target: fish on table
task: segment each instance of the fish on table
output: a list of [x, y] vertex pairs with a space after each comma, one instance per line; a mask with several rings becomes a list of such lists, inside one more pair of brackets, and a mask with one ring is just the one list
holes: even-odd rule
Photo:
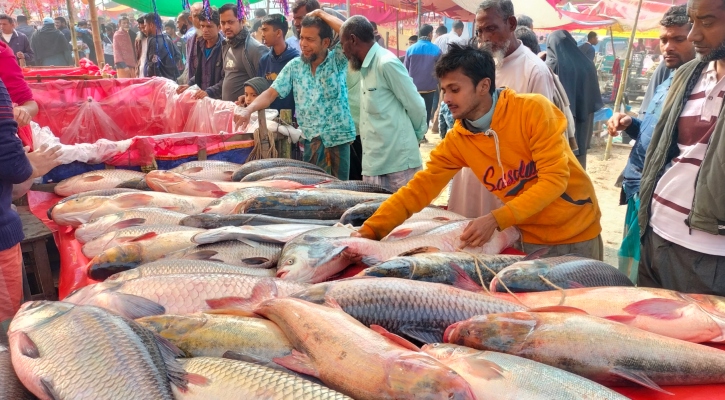
[[121, 169], [113, 169], [111, 170], [100, 170], [83, 173], [63, 180], [57, 184], [54, 188], [55, 193], [60, 196], [70, 196], [94, 190], [117, 188], [120, 185], [132, 181], [138, 182], [146, 176], [143, 172]]
[[[338, 181], [338, 179], [325, 174], [315, 173], [293, 173], [288, 172], [284, 173], [278, 173], [258, 180], [255, 182], [262, 182], [279, 180], [292, 181], [305, 185], [317, 185], [322, 183], [326, 183]], [[252, 182], [244, 182], [248, 184]]]
[[[362, 226], [368, 218], [370, 218], [379, 208], [383, 200], [365, 202], [355, 205], [346, 210], [340, 217], [339, 221], [345, 225], [350, 224], [354, 226]], [[443, 222], [448, 222], [467, 219], [463, 216], [434, 206], [428, 206], [419, 212], [412, 215], [405, 223], [424, 221], [428, 222], [432, 220]]]
[[98, 255], [104, 251], [122, 244], [131, 242], [135, 243], [146, 240], [152, 240], [163, 234], [175, 232], [193, 232], [200, 233], [205, 230], [177, 225], [149, 225], [147, 226], [139, 226], [126, 228], [113, 232], [109, 232], [86, 243], [82, 247], [83, 254], [87, 257], [92, 258]]
[[293, 167], [305, 169], [311, 172], [326, 173], [323, 169], [313, 164], [298, 160], [279, 158], [273, 158], [271, 159], [265, 159], [250, 161], [239, 167], [234, 173], [232, 177], [232, 181], [240, 181], [248, 175], [263, 170], [273, 170], [278, 171], [289, 167]]
[[234, 191], [251, 187], [267, 187], [281, 189], [295, 189], [303, 187], [305, 185], [289, 180], [277, 180], [254, 182], [216, 182], [194, 178], [169, 171], [156, 170], [148, 173], [145, 179], [148, 186], [155, 191], [176, 194], [192, 196], [218, 198]]
[[452, 324], [445, 332], [444, 341], [482, 350], [501, 352], [519, 356], [565, 370], [608, 386], [627, 386], [635, 384], [666, 393], [660, 386], [671, 385], [725, 384], [725, 352], [719, 349], [667, 337], [580, 312], [515, 312], [476, 316], [468, 320]]
[[206, 179], [213, 181], [231, 181], [231, 178], [234, 172], [242, 166], [241, 164], [231, 162], [214, 160], [207, 160], [203, 161], [193, 161], [182, 164], [168, 171], [185, 175], [194, 178]]
[[116, 273], [108, 277], [106, 281], [126, 281], [151, 276], [160, 276], [186, 274], [234, 274], [267, 277], [273, 277], [277, 274], [275, 269], [251, 268], [227, 264], [220, 262], [200, 260], [170, 259], [163, 259], [153, 262], [145, 263], [133, 269]]
[[35, 301], [24, 304], [11, 323], [9, 331], [10, 345], [13, 366], [23, 384], [40, 399], [109, 399], [113, 398], [158, 400], [173, 399], [172, 386], [185, 389], [187, 385], [187, 375], [175, 359], [181, 353], [134, 322], [97, 307], [78, 306], [64, 302]]
[[321, 172], [310, 168], [311, 164], [301, 166], [290, 166], [274, 168], [275, 169], [260, 170], [249, 174], [242, 178], [240, 182], [245, 183], [257, 182], [277, 175], [298, 175], [317, 176], [325, 179], [325, 181], [338, 181], [339, 179], [325, 172]]
[[277, 224], [275, 225], [249, 226], [241, 226], [225, 227], [207, 230], [195, 236], [194, 241], [199, 244], [204, 244], [215, 243], [227, 240], [238, 240], [243, 241], [248, 240], [283, 244], [288, 242], [298, 236], [312, 230], [319, 229], [320, 225], [306, 224]]
[[381, 329], [377, 331], [368, 328], [332, 304], [328, 306], [313, 304], [294, 298], [278, 298], [263, 302], [254, 312], [275, 322], [286, 335], [296, 349], [290, 356], [274, 359], [277, 363], [294, 371], [317, 377], [327, 386], [358, 400], [405, 399], [417, 399], [421, 398], [466, 400], [475, 398], [470, 385], [458, 374], [403, 339]]
[[81, 243], [86, 243], [109, 232], [116, 231], [132, 227], [155, 225], [179, 225], [182, 219], [189, 215], [160, 208], [135, 208], [137, 209], [128, 210], [102, 216], [94, 219], [76, 228], [75, 233], [76, 239]]
[[10, 351], [6, 343], [0, 341], [0, 400], [31, 400], [36, 398], [24, 386], [18, 378], [12, 364]]
[[204, 260], [211, 261], [215, 261], [247, 268], [272, 269], [277, 265], [282, 249], [281, 244], [269, 243], [257, 243], [249, 241], [242, 242], [234, 240], [209, 244], [199, 245], [182, 250], [167, 254], [164, 258], [170, 259]]
[[333, 226], [339, 222], [336, 220], [322, 220], [300, 219], [294, 219], [273, 217], [259, 214], [240, 214], [224, 215], [208, 213], [187, 216], [179, 222], [182, 225], [206, 229], [213, 229], [228, 226], [253, 226], [279, 224], [307, 224], [322, 226]]
[[346, 181], [342, 181], [322, 183], [316, 185], [315, 188], [326, 189], [331, 189], [355, 191], [372, 193], [393, 194], [393, 192], [386, 188], [380, 185], [356, 180], [350, 180]]

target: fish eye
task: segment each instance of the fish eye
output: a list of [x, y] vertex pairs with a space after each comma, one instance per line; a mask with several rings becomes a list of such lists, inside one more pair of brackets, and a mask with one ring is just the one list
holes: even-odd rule
[[287, 259], [284, 263], [284, 265], [293, 265], [294, 263], [294, 258], [291, 258]]

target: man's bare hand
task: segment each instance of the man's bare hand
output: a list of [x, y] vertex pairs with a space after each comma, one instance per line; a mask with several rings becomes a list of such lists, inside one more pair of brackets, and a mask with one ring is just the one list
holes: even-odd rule
[[242, 107], [246, 107], [246, 99], [245, 95], [241, 95], [235, 103], [238, 106]]
[[23, 52], [19, 51], [18, 51], [16, 55], [17, 58], [20, 59], [25, 59], [25, 56]]
[[188, 85], [179, 85], [176, 91], [176, 94], [180, 94], [187, 90], [190, 86]]
[[632, 117], [626, 114], [622, 113], [616, 113], [608, 120], [607, 125], [608, 132], [611, 136], [615, 137], [619, 135], [619, 131], [625, 130], [627, 128], [632, 124]]
[[44, 175], [57, 166], [61, 164], [59, 158], [61, 155], [60, 151], [61, 147], [60, 144], [51, 148], [46, 143], [38, 149], [27, 154], [28, 159], [33, 169], [32, 178], [36, 178]]
[[205, 90], [198, 90], [193, 96], [194, 99], [199, 100], [209, 96], [208, 95]]
[[29, 124], [31, 120], [31, 116], [29, 112], [22, 106], [17, 106], [13, 108], [14, 118], [20, 128]]
[[467, 247], [480, 247], [489, 241], [495, 231], [498, 227], [498, 223], [491, 213], [475, 219], [468, 224], [460, 238], [461, 244], [460, 249], [464, 249]]
[[237, 113], [235, 113], [234, 117], [234, 121], [237, 127], [241, 129], [246, 129], [251, 117], [251, 113], [248, 110], [244, 109], [241, 112]]

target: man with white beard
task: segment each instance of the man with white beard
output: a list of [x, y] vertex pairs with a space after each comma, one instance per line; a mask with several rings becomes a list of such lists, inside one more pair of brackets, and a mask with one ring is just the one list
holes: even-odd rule
[[[519, 93], [538, 93], [553, 101], [556, 88], [552, 74], [546, 64], [521, 43], [515, 36], [517, 25], [513, 4], [510, 0], [485, 0], [479, 6], [476, 16], [476, 33], [481, 47], [487, 49], [493, 54], [496, 65], [496, 83], [498, 87], [505, 86]], [[501, 205], [500, 201], [495, 197], [482, 185], [483, 177], [475, 175], [470, 168], [464, 168], [453, 179], [448, 207], [449, 210], [470, 218], [476, 218], [486, 215]]]

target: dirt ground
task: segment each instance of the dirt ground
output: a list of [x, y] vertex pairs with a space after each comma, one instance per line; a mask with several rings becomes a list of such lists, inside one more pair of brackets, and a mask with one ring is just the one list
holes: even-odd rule
[[[622, 145], [613, 145], [610, 159], [606, 161], [602, 160], [605, 150], [604, 140], [593, 143], [587, 157], [587, 171], [594, 184], [602, 215], [601, 222], [603, 231], [602, 235], [605, 251], [604, 261], [614, 266], [618, 265], [617, 251], [622, 240], [623, 227], [626, 210], [626, 206], [619, 206], [619, 197], [620, 189], [614, 186], [617, 178], [625, 166], [631, 147]], [[428, 161], [430, 153], [441, 140], [439, 135], [429, 132], [426, 136], [429, 142], [420, 146], [424, 164]], [[433, 203], [437, 205], [447, 205], [449, 192], [446, 188]]]

